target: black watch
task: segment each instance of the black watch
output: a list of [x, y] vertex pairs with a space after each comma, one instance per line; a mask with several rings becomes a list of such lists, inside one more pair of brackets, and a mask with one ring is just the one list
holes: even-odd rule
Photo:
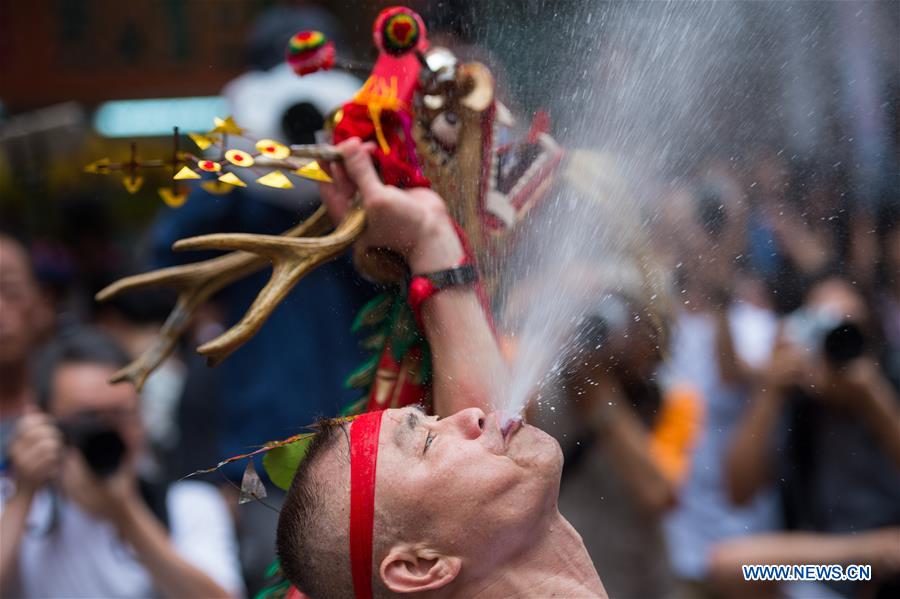
[[475, 283], [478, 279], [478, 274], [474, 265], [470, 264], [464, 264], [453, 268], [415, 276], [424, 278], [430, 281], [436, 290], [446, 289], [451, 287], [469, 285]]

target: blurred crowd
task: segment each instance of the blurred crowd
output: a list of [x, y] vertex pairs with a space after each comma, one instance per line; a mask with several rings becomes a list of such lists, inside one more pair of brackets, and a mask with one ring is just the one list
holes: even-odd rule
[[[560, 508], [581, 534], [612, 597], [900, 597], [900, 180], [900, 132], [894, 126], [893, 172], [883, 173], [885, 197], [860, 197], [848, 172], [825, 160], [806, 161], [776, 148], [758, 148], [741, 157], [716, 157], [655, 187], [649, 219], [650, 259], [668, 276], [672, 299], [663, 333], [640, 318], [646, 309], [634, 298], [618, 298], [619, 325], [590, 331], [592, 358], [568, 371], [553, 426], [566, 456]], [[249, 596], [261, 589], [271, 559], [280, 493], [271, 485], [264, 501], [238, 506], [242, 467], [185, 481], [181, 477], [270, 439], [284, 438], [320, 416], [337, 414], [352, 399], [341, 383], [364, 357], [350, 331], [355, 313], [372, 292], [345, 261], [333, 262], [302, 281], [256, 337], [218, 369], [210, 369], [191, 351], [240, 317], [269, 274], [263, 272], [226, 289], [198, 314], [183, 344], [148, 381], [140, 396], [127, 385], [107, 386], [106, 379], [149, 345], [175, 301], [164, 292], [142, 292], [99, 306], [92, 295], [120, 275], [197, 259], [168, 251], [178, 238], [221, 231], [280, 232], [310, 212], [317, 202], [313, 188], [304, 188], [300, 211], [242, 189], [224, 199], [195, 194], [182, 209], [161, 211], [140, 244], [141, 264], [134, 264], [106, 224], [103, 203], [84, 199], [66, 207], [74, 236], [64, 240], [28, 240], [20, 230], [0, 230], [0, 494], [3, 500], [0, 569], [3, 596], [69, 596], [72, 588], [93, 596], [147, 596], [153, 588], [172, 596]], [[872, 564], [874, 582], [744, 583], [741, 564]], [[286, 111], [279, 136], [293, 143], [311, 143], [328, 109], [306, 99]], [[238, 113], [244, 96], [274, 83], [281, 53], [257, 52], [252, 77], [236, 80], [226, 92]], [[257, 34], [267, 42], [297, 28], [276, 14]], [[336, 104], [357, 84], [335, 77], [330, 101]], [[315, 13], [319, 30], [338, 29], [327, 13]]]
[[[566, 454], [559, 506], [583, 537], [611, 597], [896, 597], [900, 570], [900, 198], [894, 185], [884, 197], [862, 198], [834, 166], [790, 160], [776, 150], [762, 149], [740, 159], [712, 160], [659, 186], [649, 214], [652, 262], [668, 277], [672, 301], [662, 328], [647, 321], [660, 307], [637, 294], [611, 293], [582, 328], [582, 340], [551, 409], [536, 414], [540, 423], [555, 433]], [[874, 582], [745, 582], [740, 566], [750, 564], [871, 564]]]
[[[883, 172], [887, 195], [867, 198], [852, 188], [845, 173], [835, 166], [789, 159], [777, 150], [762, 149], [739, 161], [713, 160], [667, 187], [655, 228], [656, 259], [674, 279], [673, 335], [658, 377], [662, 387], [688, 383], [702, 404], [700, 424], [689, 451], [689, 473], [675, 484], [674, 501], [660, 523], [666, 539], [670, 572], [684, 596], [782, 594], [788, 596], [892, 596], [896, 594], [900, 549], [900, 335], [900, 198], [896, 194], [896, 172]], [[741, 564], [872, 564], [878, 583], [744, 583]]]

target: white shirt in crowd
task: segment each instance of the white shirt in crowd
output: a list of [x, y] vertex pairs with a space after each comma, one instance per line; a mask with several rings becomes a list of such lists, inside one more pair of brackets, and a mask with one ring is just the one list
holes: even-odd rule
[[[151, 577], [135, 556], [131, 548], [123, 542], [112, 524], [95, 518], [74, 504], [44, 489], [35, 496], [19, 552], [16, 597], [64, 598], [145, 598], [158, 596]], [[181, 556], [235, 596], [244, 595], [234, 527], [223, 498], [213, 486], [199, 481], [183, 481], [173, 484], [168, 491], [166, 504], [170, 538], [175, 549]]]

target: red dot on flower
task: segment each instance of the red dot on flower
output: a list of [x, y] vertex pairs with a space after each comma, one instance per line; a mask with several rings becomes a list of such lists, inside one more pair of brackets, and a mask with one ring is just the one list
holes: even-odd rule
[[233, 157], [234, 160], [238, 162], [243, 161], [243, 156], [239, 154], [235, 154]]
[[274, 146], [269, 146], [265, 148], [267, 152], [274, 153], [276, 149]]

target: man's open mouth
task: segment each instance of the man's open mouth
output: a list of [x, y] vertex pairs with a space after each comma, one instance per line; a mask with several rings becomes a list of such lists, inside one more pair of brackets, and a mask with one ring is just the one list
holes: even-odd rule
[[511, 438], [523, 425], [523, 421], [520, 416], [516, 416], [500, 424], [500, 430], [505, 446], [508, 445]]

